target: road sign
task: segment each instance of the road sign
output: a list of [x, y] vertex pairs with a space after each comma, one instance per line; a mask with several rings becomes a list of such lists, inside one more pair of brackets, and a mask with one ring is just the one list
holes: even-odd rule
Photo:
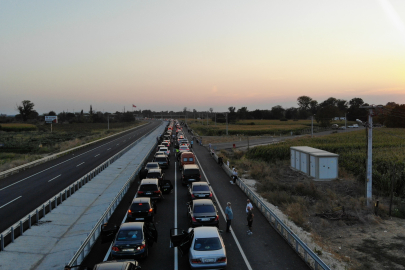
[[45, 116], [45, 122], [48, 123], [58, 123], [58, 121], [57, 116]]

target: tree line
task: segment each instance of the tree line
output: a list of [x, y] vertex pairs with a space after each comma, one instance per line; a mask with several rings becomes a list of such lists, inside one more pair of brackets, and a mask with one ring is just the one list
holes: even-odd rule
[[[331, 97], [321, 102], [315, 100], [308, 96], [301, 96], [297, 98], [297, 107], [284, 108], [279, 105], [274, 106], [270, 109], [248, 111], [248, 107], [242, 107], [238, 109], [232, 106], [228, 107], [227, 115], [229, 123], [234, 123], [239, 120], [260, 119], [275, 119], [283, 121], [305, 119], [310, 119], [312, 118], [322, 126], [329, 126], [332, 120], [337, 117], [340, 119], [345, 116], [348, 121], [355, 121], [358, 119], [364, 122], [367, 121], [368, 114], [368, 110], [359, 107], [369, 105], [360, 98], [354, 98], [348, 101]], [[110, 113], [93, 110], [91, 104], [88, 112], [81, 111], [76, 113], [70, 112], [61, 112], [57, 115], [53, 110], [40, 116], [34, 109], [35, 104], [29, 100], [25, 100], [15, 107], [19, 113], [15, 117], [15, 121], [44, 121], [44, 117], [48, 115], [53, 116], [58, 115], [58, 122], [81, 123], [106, 123], [108, 120], [112, 122], [130, 122], [135, 120], [135, 117], [158, 118], [180, 117], [197, 118], [210, 118], [219, 122], [226, 122], [225, 113], [214, 113], [214, 109], [210, 108], [206, 111], [198, 111], [195, 109], [190, 110], [185, 106], [182, 111], [164, 111], [140, 110]], [[375, 110], [373, 118], [375, 123], [391, 127], [400, 127], [405, 128], [405, 104], [398, 104], [394, 102], [389, 102], [381, 108]], [[0, 122], [12, 121], [14, 120], [3, 116], [0, 116]]]

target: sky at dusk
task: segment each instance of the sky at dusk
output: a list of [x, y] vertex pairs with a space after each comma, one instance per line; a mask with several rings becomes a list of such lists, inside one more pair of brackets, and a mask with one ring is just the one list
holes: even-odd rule
[[159, 111], [188, 109], [224, 111], [230, 106], [240, 107], [247, 106], [248, 110], [269, 109], [277, 104], [286, 107], [297, 106], [296, 97], [307, 95], [320, 102], [330, 97], [349, 100], [357, 96], [372, 104], [384, 104], [390, 101], [405, 104], [405, 0], [351, 0], [329, 1], [314, 0], [216, 1], [150, 1], [142, 0], [120, 1], [16, 1], [0, 0], [0, 113], [16, 114], [16, 105], [23, 100], [32, 100], [38, 113], [88, 110], [91, 104], [94, 110], [113, 112], [131, 108], [134, 103], [139, 108]]

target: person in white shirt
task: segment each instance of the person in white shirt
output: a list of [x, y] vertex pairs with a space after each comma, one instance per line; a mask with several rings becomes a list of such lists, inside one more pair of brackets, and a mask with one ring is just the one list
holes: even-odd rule
[[253, 206], [250, 201], [250, 199], [247, 199], [246, 212], [247, 214], [249, 212], [248, 208], [252, 208], [250, 209], [253, 210]]

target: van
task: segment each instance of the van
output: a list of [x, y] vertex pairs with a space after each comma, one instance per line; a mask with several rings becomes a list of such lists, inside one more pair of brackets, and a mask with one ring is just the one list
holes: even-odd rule
[[179, 168], [181, 171], [184, 165], [195, 164], [195, 155], [191, 152], [182, 152], [180, 157]]

